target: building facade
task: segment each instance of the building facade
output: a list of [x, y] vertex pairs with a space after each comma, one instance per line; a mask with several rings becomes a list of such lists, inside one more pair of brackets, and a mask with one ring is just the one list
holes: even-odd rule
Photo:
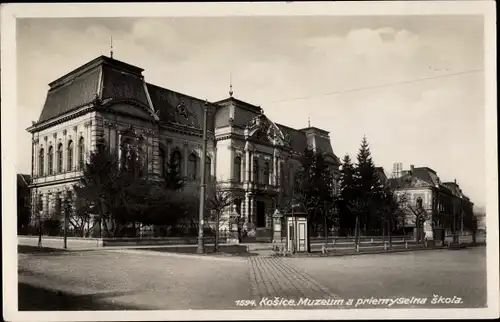
[[433, 169], [426, 167], [415, 167], [411, 165], [409, 170], [394, 172], [392, 176], [388, 181], [391, 186], [399, 197], [404, 197], [405, 201], [403, 206], [407, 213], [400, 225], [404, 227], [406, 231], [410, 231], [416, 234], [416, 222], [415, 213], [421, 210], [425, 212], [425, 221], [423, 225], [423, 229], [425, 236], [430, 240], [434, 238], [434, 229], [441, 228], [445, 230], [446, 235], [452, 235], [453, 231], [463, 233], [472, 231], [472, 223], [474, 219], [473, 208], [473, 204], [470, 200], [462, 191], [456, 180], [453, 182], [442, 182], [437, 174]]
[[57, 216], [62, 199], [72, 197], [71, 188], [80, 177], [89, 153], [94, 150], [99, 140], [104, 140], [111, 151], [121, 157], [124, 146], [137, 141], [147, 164], [148, 175], [159, 178], [166, 171], [167, 163], [176, 165], [190, 187], [199, 186], [199, 173], [202, 145], [204, 110], [208, 109], [207, 125], [208, 139], [206, 169], [208, 181], [217, 180], [220, 186], [230, 190], [234, 197], [234, 207], [250, 230], [270, 235], [271, 216], [275, 209], [277, 198], [290, 192], [295, 173], [300, 167], [300, 157], [306, 147], [326, 153], [333, 173], [338, 176], [339, 161], [333, 152], [328, 132], [314, 127], [299, 130], [275, 123], [266, 116], [262, 108], [235, 98], [231, 90], [227, 99], [215, 102], [210, 102], [147, 83], [140, 68], [102, 55], [52, 82], [40, 117], [28, 130], [32, 135], [32, 174], [31, 191], [34, 215]]

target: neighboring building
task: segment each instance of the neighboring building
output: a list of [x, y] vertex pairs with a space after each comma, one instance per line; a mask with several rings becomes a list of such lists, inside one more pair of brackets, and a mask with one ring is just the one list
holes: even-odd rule
[[117, 153], [121, 157], [124, 147], [133, 140], [140, 142], [142, 154], [147, 161], [149, 175], [161, 178], [169, 160], [176, 165], [191, 187], [197, 187], [199, 180], [199, 171], [202, 142], [203, 116], [205, 105], [208, 109], [208, 143], [206, 165], [209, 180], [217, 179], [224, 187], [231, 190], [235, 197], [235, 207], [250, 228], [255, 227], [265, 235], [271, 236], [271, 216], [274, 210], [277, 197], [289, 193], [293, 176], [300, 166], [299, 158], [307, 146], [327, 153], [333, 174], [338, 175], [339, 160], [333, 153], [328, 132], [314, 127], [297, 130], [274, 122], [265, 116], [262, 108], [234, 98], [231, 90], [228, 98], [217, 102], [210, 102], [147, 83], [140, 68], [102, 55], [52, 82], [39, 120], [27, 129], [33, 136], [32, 193], [41, 202], [44, 215], [49, 215], [65, 196], [64, 191], [79, 179], [87, 154], [94, 149], [99, 139], [104, 139], [113, 153]]
[[474, 210], [474, 214], [477, 219], [477, 226], [478, 230], [480, 230], [484, 232], [486, 231], [486, 212], [484, 207], [475, 207]]
[[30, 175], [24, 174], [17, 174], [17, 203], [18, 233], [23, 233], [27, 232], [28, 226], [32, 220], [31, 216], [30, 207], [30, 190], [29, 185], [30, 179]]
[[[424, 226], [425, 236], [429, 239], [433, 239], [433, 228], [444, 228], [448, 235], [454, 230], [463, 232], [471, 229], [473, 217], [473, 204], [470, 200], [462, 191], [456, 181], [442, 183], [437, 173], [433, 169], [426, 167], [420, 167], [416, 168], [412, 165], [409, 170], [402, 171], [398, 165], [394, 168], [399, 170], [388, 180], [390, 186], [395, 189], [397, 195], [406, 197], [406, 205], [407, 209], [411, 207], [415, 210], [421, 205], [426, 212], [429, 219], [425, 221]], [[412, 211], [408, 211], [408, 215], [404, 223], [405, 230], [415, 232], [415, 217]]]

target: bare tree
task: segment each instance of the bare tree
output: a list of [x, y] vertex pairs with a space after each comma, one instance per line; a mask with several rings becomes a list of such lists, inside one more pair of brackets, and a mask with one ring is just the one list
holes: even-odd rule
[[215, 252], [219, 252], [219, 247], [220, 227], [221, 221], [225, 222], [227, 218], [223, 214], [224, 210], [231, 206], [233, 201], [231, 191], [222, 185], [217, 180], [213, 180], [210, 184], [207, 190], [207, 209], [213, 212], [215, 217]]
[[355, 215], [355, 242], [356, 248], [359, 244], [359, 240], [360, 226], [359, 219], [362, 214], [364, 214], [368, 206], [368, 195], [359, 191], [354, 198], [350, 198], [346, 204], [347, 207], [350, 212]]

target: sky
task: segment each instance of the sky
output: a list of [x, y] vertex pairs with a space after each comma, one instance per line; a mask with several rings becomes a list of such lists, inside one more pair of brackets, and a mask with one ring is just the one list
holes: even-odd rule
[[376, 166], [383, 166], [389, 176], [394, 162], [403, 162], [403, 168], [426, 166], [435, 170], [443, 182], [456, 180], [476, 205], [484, 207], [486, 198], [485, 159], [484, 37], [482, 16], [307, 16], [247, 17], [105, 18], [17, 19], [17, 76], [18, 96], [17, 139], [19, 148], [17, 152], [17, 172], [30, 173], [30, 135], [25, 129], [40, 115], [50, 82], [100, 55], [109, 55], [111, 35], [113, 39], [114, 58], [142, 68], [147, 82], [211, 101], [227, 98], [231, 78], [235, 97], [262, 107], [266, 115], [275, 122], [297, 128], [307, 127], [309, 117], [311, 125], [329, 131], [334, 152], [341, 158], [347, 153], [355, 160], [362, 137], [366, 134]]

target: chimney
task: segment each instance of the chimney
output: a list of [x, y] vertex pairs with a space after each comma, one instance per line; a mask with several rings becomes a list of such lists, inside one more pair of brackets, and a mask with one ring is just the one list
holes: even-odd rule
[[413, 174], [414, 170], [414, 165], [410, 165], [410, 173]]

